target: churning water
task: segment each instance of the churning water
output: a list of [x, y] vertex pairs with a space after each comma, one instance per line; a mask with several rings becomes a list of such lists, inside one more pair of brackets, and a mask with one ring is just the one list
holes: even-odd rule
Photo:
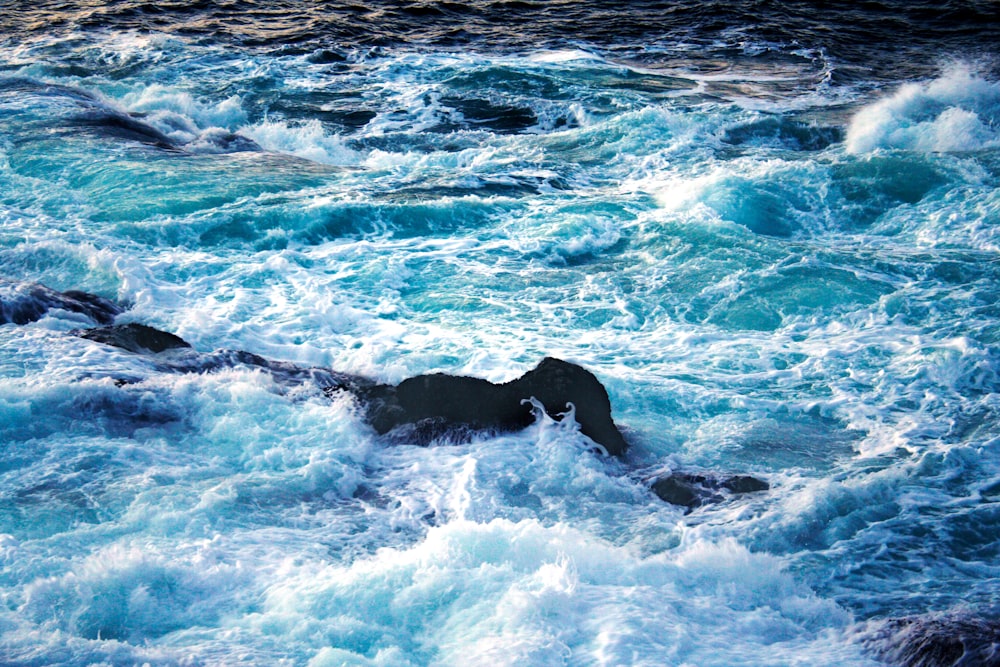
[[[350, 397], [286, 385], [250, 365], [186, 374], [167, 372], [154, 359], [71, 335], [95, 324], [85, 314], [54, 308], [33, 322], [0, 324], [0, 663], [7, 665], [872, 665], [907, 661], [901, 630], [961, 622], [995, 638], [1000, 602], [1000, 109], [994, 3], [866, 3], [865, 9], [812, 11], [806, 3], [580, 3], [499, 1], [467, 3], [42, 3], [4, 3], [0, 13], [0, 302], [30, 301], [33, 284], [98, 294], [124, 307], [116, 322], [140, 322], [180, 335], [200, 351], [235, 349], [394, 383], [419, 373], [446, 372], [506, 382], [550, 355], [581, 363], [603, 382], [631, 449], [621, 460], [597, 454], [571, 421], [543, 418], [524, 431], [419, 447], [376, 435]], [[652, 494], [651, 481], [669, 474], [753, 475], [771, 486], [688, 511]]]

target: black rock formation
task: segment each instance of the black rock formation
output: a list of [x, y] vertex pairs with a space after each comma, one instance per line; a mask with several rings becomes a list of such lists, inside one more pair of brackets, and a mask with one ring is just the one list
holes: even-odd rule
[[191, 348], [190, 344], [176, 335], [161, 331], [148, 326], [136, 323], [129, 323], [85, 330], [79, 333], [82, 338], [121, 348], [136, 353], [158, 353], [172, 349]]
[[611, 417], [611, 404], [606, 390], [593, 374], [576, 364], [547, 357], [535, 368], [519, 378], [503, 384], [495, 384], [482, 379], [442, 374], [423, 375], [408, 379], [395, 386], [378, 384], [366, 378], [315, 368], [302, 368], [289, 363], [272, 361], [248, 352], [223, 350], [203, 355], [193, 351], [188, 343], [175, 335], [140, 324], [131, 323], [89, 329], [78, 332], [81, 337], [136, 353], [156, 355], [155, 364], [161, 370], [179, 372], [202, 372], [239, 365], [259, 368], [271, 374], [277, 382], [289, 385], [313, 382], [329, 395], [347, 390], [362, 402], [365, 417], [379, 434], [404, 431], [408, 441], [424, 444], [439, 436], [479, 430], [510, 431], [525, 428], [534, 421], [530, 398], [542, 404], [549, 415], [558, 420], [572, 403], [580, 431], [612, 455], [621, 456], [628, 446]]
[[9, 281], [0, 281], [0, 324], [8, 323], [23, 324], [41, 319], [50, 309], [60, 309], [85, 315], [96, 323], [104, 325], [110, 324], [123, 310], [109, 300], [99, 296], [76, 290], [59, 292], [37, 283]]
[[[192, 373], [205, 373], [239, 366], [259, 369], [271, 375], [277, 384], [290, 388], [310, 383], [325, 391], [332, 386], [356, 394], [367, 388], [375, 386], [374, 382], [365, 378], [320, 368], [308, 368], [286, 362], [270, 360], [246, 351], [221, 349], [210, 353], [199, 353], [186, 341], [175, 335], [136, 322], [74, 331], [76, 335], [92, 341], [124, 349], [137, 354], [148, 355], [151, 365], [159, 372]], [[120, 378], [120, 384], [130, 384], [139, 380]]]
[[864, 642], [878, 654], [879, 658], [899, 667], [1000, 667], [1000, 623], [963, 614], [959, 615], [936, 615], [918, 616], [890, 619], [873, 623], [874, 629], [864, 638]]
[[377, 432], [386, 433], [404, 425], [414, 425], [418, 433], [433, 436], [438, 432], [458, 427], [479, 430], [511, 431], [525, 428], [534, 421], [530, 399], [540, 402], [551, 417], [558, 419], [571, 403], [582, 433], [601, 446], [611, 455], [621, 456], [628, 446], [611, 417], [611, 404], [606, 390], [593, 374], [578, 365], [547, 356], [532, 370], [517, 379], [499, 385], [482, 379], [442, 374], [423, 375], [408, 379], [396, 386], [376, 385], [361, 392], [367, 403], [367, 417]]
[[740, 475], [724, 477], [714, 477], [696, 474], [673, 473], [656, 479], [651, 486], [651, 490], [660, 498], [666, 502], [686, 508], [686, 513], [703, 505], [724, 500], [726, 495], [751, 493], [770, 489], [769, 483], [750, 476]]

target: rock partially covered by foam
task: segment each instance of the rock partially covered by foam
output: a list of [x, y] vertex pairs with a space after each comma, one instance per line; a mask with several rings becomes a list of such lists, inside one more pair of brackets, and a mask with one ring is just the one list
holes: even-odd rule
[[124, 324], [86, 330], [81, 332], [80, 336], [86, 339], [125, 349], [137, 353], [158, 353], [172, 349], [191, 348], [190, 344], [174, 334], [164, 332], [148, 326], [136, 323]]
[[57, 309], [82, 314], [98, 324], [106, 325], [111, 324], [116, 316], [122, 312], [121, 308], [111, 301], [99, 296], [76, 290], [60, 292], [37, 283], [10, 281], [0, 281], [0, 323], [26, 324], [41, 319], [50, 310]]
[[686, 508], [686, 513], [705, 504], [723, 501], [728, 496], [762, 491], [770, 489], [768, 482], [744, 475], [725, 476], [719, 477], [686, 473], [672, 473], [656, 479], [651, 486], [651, 490], [661, 499], [668, 503]]
[[[534, 422], [533, 401], [540, 403], [551, 417], [559, 420], [571, 405], [581, 432], [603, 448], [609, 455], [624, 455], [627, 445], [611, 416], [611, 404], [606, 390], [593, 374], [576, 364], [549, 357], [523, 376], [504, 384], [495, 384], [483, 379], [443, 374], [422, 375], [407, 379], [396, 386], [377, 384], [366, 378], [320, 369], [304, 369], [287, 363], [271, 361], [247, 352], [228, 351], [200, 354], [190, 354], [159, 360], [160, 369], [179, 372], [202, 372], [239, 365], [259, 368], [271, 374], [277, 382], [294, 385], [310, 382], [318, 383], [328, 395], [345, 390], [361, 400], [366, 418], [380, 435], [395, 432], [405, 435], [408, 441], [425, 444], [437, 437], [474, 430], [514, 431], [527, 427]], [[83, 338], [141, 354], [159, 354], [172, 350], [188, 350], [191, 346], [176, 335], [135, 323], [89, 329], [78, 333]]]
[[539, 365], [519, 378], [503, 384], [495, 384], [483, 379], [443, 374], [423, 375], [408, 379], [396, 386], [378, 385], [365, 391], [368, 418], [378, 433], [386, 433], [405, 426], [419, 437], [430, 437], [456, 427], [461, 428], [509, 431], [525, 428], [534, 421], [530, 399], [534, 399], [543, 405], [547, 414], [558, 420], [571, 403], [581, 432], [606, 450], [608, 454], [621, 456], [628, 446], [611, 417], [610, 399], [604, 387], [593, 374], [578, 365], [547, 356]]
[[1000, 623], [963, 614], [959, 615], [932, 615], [897, 618], [873, 622], [874, 629], [863, 639], [886, 662], [903, 667], [980, 667], [1000, 665]]

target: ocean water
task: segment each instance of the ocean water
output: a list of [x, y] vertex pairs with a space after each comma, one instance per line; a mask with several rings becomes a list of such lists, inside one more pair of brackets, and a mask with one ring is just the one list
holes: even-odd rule
[[[579, 363], [602, 380], [630, 449], [622, 459], [600, 455], [570, 420], [542, 417], [526, 430], [421, 446], [376, 435], [354, 400], [238, 365], [203, 373], [170, 373], [155, 358], [84, 340], [73, 333], [98, 324], [82, 313], [53, 307], [31, 323], [0, 323], [0, 665], [82, 665], [791, 665], [1000, 664], [1000, 79], [995, 2], [868, 3], [849, 10], [798, 3], [591, 3], [508, 1], [454, 3], [38, 2], [0, 5], [0, 302], [22, 302], [35, 284], [96, 294], [122, 306], [117, 323], [138, 322], [180, 335], [199, 351], [242, 350], [300, 366], [329, 368], [389, 383], [432, 371], [510, 381], [549, 355]], [[650, 484], [669, 474], [752, 475], [771, 487], [687, 510], [657, 498]], [[910, 657], [899, 629], [948, 627], [979, 627], [979, 657]]]

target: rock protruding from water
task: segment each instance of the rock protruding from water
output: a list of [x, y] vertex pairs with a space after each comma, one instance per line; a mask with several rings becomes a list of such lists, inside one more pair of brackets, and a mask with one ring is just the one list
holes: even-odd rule
[[367, 416], [376, 431], [383, 434], [404, 426], [419, 438], [432, 438], [454, 428], [478, 430], [512, 431], [528, 427], [534, 420], [530, 398], [540, 402], [549, 416], [559, 419], [570, 403], [574, 406], [576, 419], [582, 433], [601, 446], [611, 455], [621, 456], [628, 446], [611, 417], [610, 399], [604, 387], [593, 374], [578, 365], [547, 356], [533, 369], [517, 379], [501, 384], [495, 384], [483, 379], [443, 374], [422, 375], [407, 379], [396, 386], [377, 385], [363, 392], [367, 403]]
[[750, 476], [740, 475], [721, 477], [684, 473], [673, 473], [659, 478], [652, 483], [651, 490], [661, 499], [668, 503], [686, 508], [686, 513], [706, 504], [724, 501], [727, 496], [750, 493], [768, 490], [771, 486], [766, 482]]
[[1000, 622], [964, 615], [932, 615], [897, 618], [877, 622], [876, 628], [864, 640], [881, 658], [890, 664], [902, 667], [1000, 667]]
[[79, 334], [82, 338], [117, 347], [136, 353], [158, 353], [172, 349], [191, 348], [190, 344], [174, 334], [164, 332], [148, 326], [136, 323], [129, 323], [86, 330]]
[[[376, 383], [366, 378], [323, 369], [306, 369], [284, 362], [271, 361], [249, 352], [222, 350], [207, 354], [194, 353], [157, 360], [159, 369], [177, 372], [205, 372], [225, 367], [248, 366], [268, 371], [277, 382], [290, 385], [314, 382], [330, 395], [344, 390], [357, 397], [364, 407], [365, 417], [379, 434], [396, 433], [417, 444], [426, 444], [438, 437], [479, 430], [512, 431], [525, 428], [534, 422], [532, 399], [542, 404], [551, 418], [560, 419], [571, 403], [581, 432], [614, 456], [624, 455], [627, 445], [611, 416], [611, 405], [606, 389], [593, 374], [576, 364], [548, 357], [522, 376], [504, 384], [495, 384], [483, 379], [443, 374], [422, 375], [407, 379], [395, 386]], [[165, 351], [192, 348], [187, 342], [173, 334], [134, 322], [85, 330], [78, 333], [83, 338], [141, 354], [158, 354]]]
[[37, 283], [10, 281], [0, 281], [0, 323], [26, 324], [41, 319], [50, 310], [59, 309], [84, 315], [98, 324], [104, 325], [111, 324], [122, 309], [110, 300], [93, 294], [75, 290], [60, 292]]

